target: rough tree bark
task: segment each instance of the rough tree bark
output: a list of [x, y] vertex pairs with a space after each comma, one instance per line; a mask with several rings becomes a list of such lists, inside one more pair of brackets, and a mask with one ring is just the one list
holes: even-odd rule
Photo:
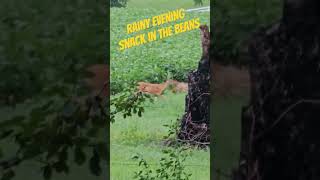
[[320, 180], [320, 174], [320, 62], [320, 1], [316, 0], [286, 0], [284, 4], [283, 17], [279, 23], [259, 31], [253, 36], [249, 50], [252, 58], [250, 62], [251, 90], [251, 97], [250, 104], [243, 109], [242, 120], [242, 141], [240, 165], [239, 171], [235, 175], [234, 179], [243, 180]]
[[180, 131], [177, 138], [181, 141], [186, 142], [197, 145], [208, 145], [210, 141], [209, 120], [209, 96], [210, 98], [209, 87], [210, 75], [209, 56], [208, 52], [209, 52], [210, 41], [209, 30], [208, 26], [202, 24], [200, 27], [201, 34], [202, 52], [202, 57], [199, 62], [198, 69], [188, 74], [188, 93], [185, 100], [185, 113], [182, 118]]

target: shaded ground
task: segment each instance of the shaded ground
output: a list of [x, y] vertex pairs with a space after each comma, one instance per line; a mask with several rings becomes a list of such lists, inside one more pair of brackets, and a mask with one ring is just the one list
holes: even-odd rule
[[212, 138], [214, 141], [214, 149], [213, 166], [215, 170], [213, 174], [214, 179], [221, 178], [220, 180], [228, 179], [228, 177], [224, 177], [223, 175], [219, 175], [216, 170], [221, 171], [224, 173], [230, 173], [233, 167], [237, 167], [239, 160], [240, 146], [241, 126], [240, 128], [241, 110], [242, 106], [247, 103], [248, 98], [244, 97], [238, 97], [237, 96], [224, 98], [225, 97], [214, 97], [211, 101], [211, 125], [212, 123], [214, 137]]

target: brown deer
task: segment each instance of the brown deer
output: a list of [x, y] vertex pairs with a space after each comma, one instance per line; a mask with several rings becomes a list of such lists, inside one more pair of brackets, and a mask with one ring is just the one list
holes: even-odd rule
[[138, 82], [138, 87], [137, 87], [139, 92], [161, 96], [168, 85], [168, 82], [163, 83], [159, 84], [156, 84], [144, 82]]
[[138, 82], [138, 92], [142, 92], [144, 93], [156, 95], [161, 96], [165, 90], [168, 86], [171, 88], [172, 92], [176, 93], [177, 92], [187, 92], [188, 90], [188, 84], [174, 80], [168, 80], [164, 83], [158, 84], [149, 83], [145, 82]]

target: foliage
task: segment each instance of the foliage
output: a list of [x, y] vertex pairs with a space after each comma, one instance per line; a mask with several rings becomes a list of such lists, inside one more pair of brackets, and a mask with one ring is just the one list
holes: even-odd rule
[[136, 113], [139, 117], [141, 117], [143, 112], [144, 112], [144, 108], [143, 104], [146, 100], [153, 101], [152, 97], [150, 95], [139, 92], [135, 93], [134, 91], [126, 90], [112, 97], [110, 103], [111, 110], [110, 115], [110, 122], [114, 122], [115, 116], [117, 114], [122, 114], [124, 118], [131, 116]]
[[[140, 168], [137, 172], [135, 172], [134, 178], [138, 180], [155, 180], [159, 179], [168, 180], [188, 180], [192, 175], [191, 173], [187, 173], [185, 169], [185, 161], [188, 154], [186, 153], [187, 149], [182, 144], [177, 142], [173, 147], [167, 148], [162, 151], [163, 155], [159, 161], [161, 166], [156, 169], [151, 169], [146, 160], [139, 154], [133, 157], [133, 159], [137, 160]], [[163, 125], [168, 128], [168, 134], [164, 138], [168, 138], [177, 135], [178, 131], [178, 121], [174, 122], [176, 123], [171, 123], [171, 125]]]
[[203, 5], [203, 0], [194, 0], [195, 4], [198, 5]]
[[[52, 178], [54, 172], [68, 174], [70, 170], [70, 165], [71, 160], [79, 165], [88, 164], [92, 174], [99, 176], [102, 172], [102, 161], [107, 162], [108, 146], [106, 140], [106, 125], [107, 121], [106, 102], [97, 96], [89, 96], [88, 90], [84, 88], [82, 80], [85, 76], [85, 68], [90, 64], [105, 63], [105, 39], [106, 31], [105, 20], [106, 14], [105, 3], [96, 1], [70, 1], [66, 0], [54, 1], [46, 1], [34, 0], [30, 1], [4, 0], [0, 8], [1, 19], [0, 24], [0, 74], [2, 78], [0, 82], [0, 111], [1, 115], [0, 126], [1, 143], [9, 142], [15, 144], [16, 149], [0, 156], [1, 175], [4, 180], [14, 178], [17, 167], [26, 161], [34, 161], [39, 162], [44, 178], [48, 179]], [[70, 153], [74, 154], [74, 158], [69, 157]], [[0, 151], [8, 147], [2, 146]]]
[[[111, 11], [111, 80], [110, 86], [111, 92], [115, 94], [121, 91], [132, 84], [140, 81], [144, 81], [158, 83], [165, 81], [168, 77], [181, 81], [186, 81], [187, 75], [189, 72], [195, 69], [199, 60], [201, 55], [200, 38], [200, 34], [199, 30], [195, 30], [188, 32], [176, 35], [166, 39], [160, 40], [122, 51], [118, 51], [118, 42], [123, 39], [133, 36], [132, 34], [128, 35], [126, 33], [126, 24], [148, 17], [155, 16], [167, 11], [162, 10], [152, 9], [120, 8], [112, 8]], [[191, 19], [195, 17], [200, 17], [201, 24], [209, 24], [209, 13], [187, 13], [185, 20]], [[143, 31], [138, 33], [143, 33], [147, 31]]]
[[[137, 172], [135, 172], [134, 178], [138, 180], [154, 180], [158, 179], [171, 180], [189, 180], [192, 174], [186, 172], [185, 161], [188, 155], [188, 147], [184, 147], [184, 144], [175, 141], [173, 145], [171, 142], [171, 147], [162, 150], [163, 156], [159, 161], [161, 166], [156, 169], [151, 169], [146, 160], [139, 154], [133, 157], [133, 159], [137, 160], [140, 168]], [[176, 138], [179, 130], [179, 119], [178, 119], [170, 124], [166, 124], [163, 126], [168, 128], [167, 135], [164, 136], [165, 139], [169, 140], [169, 138]]]
[[187, 156], [186, 149], [180, 148], [176, 149], [172, 148], [168, 148], [168, 149], [162, 151], [164, 155], [160, 160], [160, 167], [156, 169], [151, 169], [147, 162], [141, 155], [137, 155], [132, 158], [136, 160], [137, 160], [140, 168], [141, 169], [136, 172], [135, 171], [134, 179], [141, 180], [155, 180], [159, 179], [164, 180], [189, 180], [190, 176], [192, 175], [191, 173], [187, 173], [185, 170], [184, 162], [185, 162]]
[[164, 139], [176, 138], [179, 132], [181, 121], [181, 120], [179, 117], [178, 120], [177, 118], [175, 122], [170, 121], [172, 122], [170, 124], [166, 124], [163, 126], [168, 128], [168, 132], [167, 135], [164, 136]]
[[127, 0], [110, 0], [110, 6], [113, 7], [122, 7], [126, 6], [127, 2]]
[[253, 0], [226, 0], [222, 1], [216, 1], [213, 3], [214, 9], [213, 14], [213, 18], [212, 22], [214, 23], [213, 36], [213, 54], [216, 60], [221, 61], [225, 63], [232, 63], [241, 64], [246, 63], [247, 42], [251, 34], [255, 31], [261, 26], [269, 25], [273, 23], [279, 19], [281, 14], [281, 7], [282, 1], [272, 0], [265, 0], [261, 1]]
[[[124, 119], [122, 113], [115, 115], [115, 122], [111, 124], [110, 134], [111, 138], [110, 144], [111, 162], [111, 179], [133, 179], [134, 173], [138, 171], [137, 161], [130, 158], [137, 153], [142, 154], [144, 159], [146, 160], [151, 169], [155, 170], [159, 165], [159, 160], [165, 156], [162, 151], [164, 149], [168, 147], [163, 144], [176, 145], [176, 143], [170, 143], [176, 141], [175, 130], [179, 122], [174, 119], [180, 118], [184, 111], [184, 105], [185, 93], [177, 94], [166, 91], [163, 97], [155, 98], [153, 103], [148, 101], [144, 102], [145, 111], [141, 117], [134, 115]], [[210, 157], [208, 149], [191, 148], [187, 149], [191, 151], [184, 163], [187, 172], [193, 173], [189, 180], [205, 179], [209, 179], [210, 175]], [[169, 132], [173, 132], [168, 138]], [[199, 168], [203, 169], [200, 171], [197, 169]], [[167, 124], [169, 126], [163, 126]]]

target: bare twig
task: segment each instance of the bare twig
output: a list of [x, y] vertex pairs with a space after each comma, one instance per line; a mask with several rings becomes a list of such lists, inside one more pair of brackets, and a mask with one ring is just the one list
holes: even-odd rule
[[210, 145], [210, 142], [203, 142], [192, 140], [187, 140], [177, 139], [178, 142], [188, 143], [191, 144], [206, 145]]
[[202, 97], [204, 95], [210, 95], [210, 93], [202, 93], [202, 94], [198, 96], [194, 102], [189, 105], [190, 107], [192, 105], [200, 99], [200, 97]]

